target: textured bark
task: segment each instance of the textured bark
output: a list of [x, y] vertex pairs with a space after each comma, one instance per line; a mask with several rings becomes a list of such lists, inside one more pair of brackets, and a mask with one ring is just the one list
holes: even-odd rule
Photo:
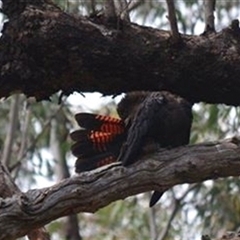
[[[2, 199], [9, 199], [15, 195], [18, 195], [19, 198], [24, 197], [24, 195], [20, 190], [15, 184], [12, 179], [7, 169], [0, 163], [0, 208], [1, 210], [2, 203]], [[44, 227], [40, 227], [42, 228], [29, 228], [28, 233], [28, 239], [31, 240], [50, 240], [50, 236], [49, 235], [46, 231]], [[0, 219], [0, 225], [3, 225], [4, 227], [4, 222]], [[3, 227], [1, 232], [5, 231]], [[9, 229], [6, 231], [11, 231], [11, 229]], [[11, 239], [15, 239], [17, 237], [14, 237]]]
[[240, 102], [240, 55], [240, 32], [238, 21], [233, 21], [232, 25], [218, 33], [206, 33], [201, 36], [193, 36], [181, 35], [182, 41], [176, 45], [172, 40], [169, 32], [120, 21], [108, 21], [102, 17], [86, 18], [81, 17], [77, 18], [67, 14], [46, 0], [3, 0], [3, 12], [8, 16], [9, 20], [4, 26], [0, 42], [0, 97], [5, 97], [16, 91], [24, 92], [28, 96], [34, 96], [39, 100], [47, 98], [60, 89], [66, 94], [76, 91], [82, 92], [86, 91], [90, 92], [97, 91], [107, 94], [113, 94], [135, 90], [169, 90], [185, 97], [194, 102], [203, 101], [211, 103], [224, 103], [237, 106]]
[[51, 187], [42, 189], [30, 190], [24, 194], [17, 194], [10, 198], [1, 199], [0, 206], [0, 240], [10, 240], [27, 234], [29, 230], [42, 226], [60, 217], [79, 212], [96, 212], [98, 209], [107, 205], [111, 202], [139, 193], [152, 190], [165, 190], [177, 184], [200, 182], [209, 179], [215, 179], [220, 177], [235, 176], [239, 176], [240, 172], [240, 139], [234, 138], [227, 141], [182, 147], [170, 150], [159, 150], [157, 153], [151, 154], [135, 164], [127, 168], [112, 165], [104, 169], [85, 173], [64, 180], [56, 184]]
[[13, 181], [6, 167], [1, 164], [1, 161], [0, 163], [0, 197], [5, 198], [10, 197], [16, 193], [20, 194], [21, 192], [14, 182]]

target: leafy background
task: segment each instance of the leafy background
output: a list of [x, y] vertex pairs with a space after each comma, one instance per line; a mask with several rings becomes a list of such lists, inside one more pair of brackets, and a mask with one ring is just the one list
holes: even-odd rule
[[[239, 178], [231, 178], [208, 181], [197, 184], [177, 186], [165, 193], [160, 202], [152, 210], [148, 206], [150, 193], [141, 194], [124, 200], [115, 202], [93, 214], [81, 213], [74, 217], [78, 221], [77, 230], [78, 234], [74, 236], [68, 235], [66, 225], [69, 218], [65, 217], [51, 223], [46, 227], [54, 239], [86, 240], [95, 239], [115, 240], [122, 239], [150, 239], [154, 240], [187, 239], [200, 239], [201, 234], [208, 234], [214, 236], [222, 235], [226, 230], [238, 230], [240, 219]], [[49, 186], [62, 179], [74, 174], [74, 158], [70, 152], [71, 141], [68, 133], [77, 128], [74, 118], [74, 114], [81, 111], [94, 112], [106, 115], [116, 115], [116, 105], [121, 96], [114, 99], [110, 97], [103, 98], [99, 93], [86, 93], [85, 97], [78, 93], [62, 98], [59, 105], [60, 93], [53, 95], [51, 101], [37, 102], [33, 99], [26, 99], [22, 94], [16, 94], [6, 99], [1, 100], [0, 111], [0, 152], [2, 161], [10, 168], [12, 175], [21, 189], [25, 191], [32, 188]], [[216, 140], [228, 137], [239, 132], [239, 118], [240, 112], [239, 107], [233, 107], [222, 105], [210, 105], [202, 103], [194, 105], [194, 120], [191, 135], [191, 143]], [[165, 1], [149, 0], [127, 1], [133, 5], [130, 14], [131, 20], [139, 24], [164, 29], [169, 29]], [[176, 5], [179, 29], [182, 33], [191, 34], [200, 34], [204, 31], [203, 14], [203, 1], [191, 0], [176, 0]], [[54, 0], [60, 7], [71, 14], [89, 15], [91, 13], [101, 12], [103, 1], [95, 0]], [[223, 1], [219, 0], [216, 4], [215, 20], [217, 31], [227, 26], [232, 20], [240, 16], [240, 1]]]

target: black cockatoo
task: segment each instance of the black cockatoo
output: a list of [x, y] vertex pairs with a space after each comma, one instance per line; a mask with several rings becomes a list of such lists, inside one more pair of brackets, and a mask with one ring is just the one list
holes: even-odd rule
[[[154, 92], [136, 91], [127, 94], [120, 102], [117, 109], [120, 119], [111, 117], [87, 113], [80, 113], [75, 116], [78, 123], [83, 129], [72, 132], [71, 137], [75, 142], [72, 147], [72, 152], [78, 158], [75, 164], [76, 172], [89, 171], [98, 167], [120, 160], [124, 166], [130, 165], [140, 157], [143, 152], [143, 147], [150, 141], [156, 143], [163, 148], [172, 148], [188, 144], [189, 140], [192, 120], [192, 104], [180, 97], [165, 91]], [[163, 193], [155, 191], [150, 201], [150, 206], [154, 206]]]

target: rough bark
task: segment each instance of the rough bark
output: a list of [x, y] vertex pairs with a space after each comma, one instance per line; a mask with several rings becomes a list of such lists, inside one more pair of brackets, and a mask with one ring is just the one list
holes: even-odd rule
[[4, 24], [0, 44], [0, 97], [5, 97], [16, 91], [24, 92], [28, 96], [34, 96], [40, 100], [49, 97], [60, 89], [65, 95], [74, 91], [85, 92], [99, 91], [105, 94], [115, 94], [135, 90], [158, 90], [165, 89], [179, 94], [194, 102], [203, 101], [211, 103], [224, 103], [232, 105], [239, 105], [240, 101], [240, 55], [240, 32], [238, 21], [233, 21], [232, 25], [218, 33], [204, 34], [200, 36], [193, 36], [181, 35], [182, 41], [175, 45], [169, 32], [120, 21], [108, 21], [101, 16], [90, 18], [76, 17], [66, 14], [48, 0], [3, 0], [2, 10], [10, 20]]
[[10, 198], [1, 199], [0, 206], [0, 240], [10, 240], [24, 235], [28, 233], [30, 229], [38, 228], [60, 217], [79, 212], [90, 212], [92, 213], [114, 201], [139, 193], [152, 190], [165, 190], [177, 184], [200, 182], [209, 179], [215, 179], [220, 177], [235, 176], [239, 176], [240, 172], [240, 139], [234, 138], [221, 142], [204, 144], [182, 147], [170, 150], [159, 150], [157, 153], [151, 154], [135, 164], [127, 168], [120, 166], [112, 165], [100, 170], [84, 173], [62, 181], [48, 188], [31, 190], [23, 194], [17, 194]]
[[[20, 190], [13, 181], [6, 167], [0, 163], [0, 208], [1, 210], [2, 200], [3, 199], [9, 199], [15, 195], [17, 195], [21, 198], [23, 195]], [[41, 228], [29, 228], [28, 233], [28, 239], [31, 240], [50, 240], [50, 236], [49, 235], [46, 231], [44, 227], [39, 227]], [[3, 225], [4, 227], [4, 222], [1, 221], [1, 218], [0, 221], [0, 225]], [[2, 229], [2, 233], [3, 232], [6, 230]], [[18, 236], [11, 238], [14, 239]], [[8, 231], [11, 231], [11, 229], [8, 229]]]

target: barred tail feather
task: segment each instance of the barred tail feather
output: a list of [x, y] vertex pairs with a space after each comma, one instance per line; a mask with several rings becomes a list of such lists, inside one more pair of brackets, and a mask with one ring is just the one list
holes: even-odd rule
[[112, 142], [115, 138], [117, 134], [114, 134], [110, 132], [91, 131], [87, 130], [78, 130], [71, 133], [70, 136], [72, 139], [73, 140], [79, 142], [84, 142], [89, 141], [93, 143], [94, 144], [106, 144]]
[[[71, 138], [76, 142], [72, 145], [71, 149], [73, 154], [74, 155], [78, 157], [82, 155], [82, 154], [86, 155], [86, 152], [91, 151], [95, 154], [99, 153], [100, 152], [105, 152], [111, 149], [117, 148], [115, 146], [118, 142], [122, 143], [121, 142], [125, 135], [123, 134], [116, 135], [111, 133], [95, 131], [83, 130], [78, 130], [70, 134]], [[120, 145], [119, 148], [120, 150]]]
[[117, 161], [117, 157], [119, 154], [122, 144], [126, 137], [126, 131], [124, 123], [121, 119], [114, 118], [110, 117], [87, 113], [78, 113], [75, 117], [79, 125], [85, 129], [78, 130], [71, 133], [70, 136], [75, 142], [72, 146], [71, 150], [73, 154], [78, 158], [75, 164], [76, 172], [90, 171], [97, 168]]
[[98, 150], [94, 150], [94, 149], [91, 142], [77, 142], [73, 144], [71, 148], [72, 154], [77, 157], [87, 156], [92, 155], [98, 155], [99, 153], [99, 151]]
[[112, 117], [94, 114], [88, 113], [79, 113], [75, 115], [75, 118], [79, 125], [80, 126], [83, 128], [90, 130], [96, 130], [104, 132], [109, 132], [117, 134], [120, 134], [124, 132], [125, 131], [124, 122], [120, 119]]
[[107, 165], [111, 163], [116, 162], [117, 159], [116, 156], [109, 152], [106, 152], [99, 155], [90, 157], [88, 158], [78, 158], [75, 163], [75, 171], [78, 173], [86, 171], [90, 171], [100, 167], [103, 166]]

